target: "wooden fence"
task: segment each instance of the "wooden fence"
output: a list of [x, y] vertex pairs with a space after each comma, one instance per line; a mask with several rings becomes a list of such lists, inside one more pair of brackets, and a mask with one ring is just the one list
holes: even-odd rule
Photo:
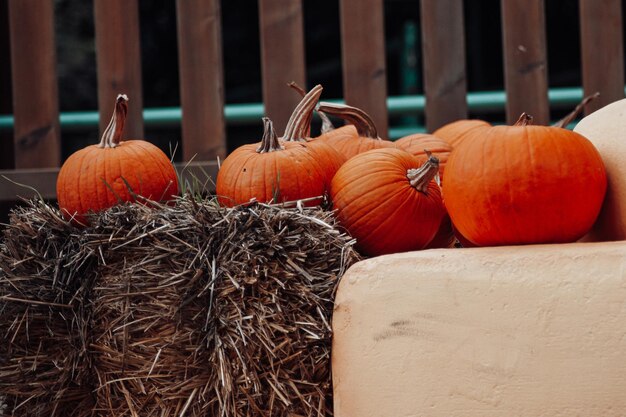
[[[11, 60], [0, 65], [11, 65], [14, 119], [14, 169], [0, 171], [5, 176], [16, 182], [35, 186], [45, 198], [54, 198], [56, 177], [61, 161], [61, 148], [55, 54], [53, 0], [9, 0]], [[183, 161], [196, 157], [191, 169], [203, 169], [213, 176], [217, 170], [215, 159], [226, 155], [220, 0], [177, 0], [178, 33]], [[425, 115], [428, 131], [453, 120], [467, 117], [463, 0], [421, 0], [414, 5], [420, 7], [426, 106]], [[116, 93], [124, 91], [131, 97], [127, 130], [128, 136], [143, 137], [141, 71], [138, 14], [138, 0], [94, 0], [100, 128], [108, 121]], [[548, 123], [549, 114], [544, 0], [501, 0], [507, 120], [512, 123], [523, 110], [532, 113], [538, 122]], [[383, 0], [340, 0], [340, 12], [344, 97], [347, 103], [363, 108], [371, 115], [382, 133], [388, 129], [384, 31], [383, 24]], [[263, 96], [266, 111], [279, 128], [284, 125], [298, 98], [285, 90], [285, 83], [293, 80], [304, 86], [306, 80], [302, 0], [259, 0], [259, 9]], [[620, 0], [579, 0], [583, 89], [586, 94], [599, 91], [602, 96], [591, 105], [590, 111], [624, 96], [624, 65], [622, 23], [622, 5]], [[27, 190], [2, 178], [0, 182], [0, 201], [13, 200], [16, 195], [30, 195]]]

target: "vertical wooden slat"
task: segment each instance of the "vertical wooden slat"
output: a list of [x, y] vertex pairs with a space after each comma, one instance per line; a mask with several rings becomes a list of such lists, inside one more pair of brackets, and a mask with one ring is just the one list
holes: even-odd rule
[[54, 167], [60, 165], [60, 135], [54, 35], [54, 8], [52, 0], [10, 0], [9, 11], [11, 46], [11, 62], [13, 82], [13, 107], [15, 119], [14, 138], [15, 168], [24, 168]]
[[377, 127], [381, 137], [386, 137], [388, 130], [388, 117], [386, 103], [387, 94], [386, 79], [386, 67], [384, 29], [384, 12], [382, 0], [340, 0], [343, 79], [344, 97], [348, 104], [361, 108], [371, 116]]
[[[3, 68], [0, 72], [0, 110], [0, 114], [12, 114], [12, 99], [11, 74], [9, 62], [11, 61], [10, 54], [8, 0], [0, 0], [0, 62]], [[15, 166], [13, 132], [10, 130], [0, 130], [0, 169], [13, 169]]]
[[183, 141], [183, 160], [212, 160], [219, 156], [223, 158], [226, 154], [226, 137], [224, 115], [223, 67], [221, 37], [220, 0], [177, 0], [178, 43], [181, 103], [183, 111], [182, 127]]
[[586, 112], [590, 113], [605, 105], [617, 100], [624, 98], [624, 63], [622, 9], [622, 2], [618, 0], [580, 0], [581, 49], [583, 84], [585, 95], [589, 95], [600, 91], [600, 96], [586, 107]]
[[125, 139], [140, 139], [144, 137], [142, 112], [143, 108], [139, 27], [139, 13], [137, 0], [94, 0], [94, 7], [98, 89], [98, 102], [100, 118], [100, 132], [102, 133], [111, 118], [117, 94], [124, 93], [129, 96], [129, 106], [124, 135]]
[[447, 123], [455, 120], [467, 118], [467, 90], [465, 58], [465, 43], [463, 13], [463, 2], [458, 0], [421, 0], [421, 9], [422, 43], [424, 69], [424, 89], [426, 97], [426, 106], [425, 113], [427, 130], [432, 131]]
[[300, 100], [297, 94], [286, 86], [288, 82], [293, 81], [306, 88], [306, 81], [302, 0], [259, 0], [259, 8], [263, 89], [263, 97], [266, 115], [271, 118], [277, 131], [282, 133], [292, 111]]
[[521, 113], [525, 112], [533, 116], [535, 124], [549, 124], [549, 114], [546, 42], [544, 0], [501, 0], [504, 59], [505, 84], [507, 96], [506, 110], [508, 123], [512, 124], [518, 119]]

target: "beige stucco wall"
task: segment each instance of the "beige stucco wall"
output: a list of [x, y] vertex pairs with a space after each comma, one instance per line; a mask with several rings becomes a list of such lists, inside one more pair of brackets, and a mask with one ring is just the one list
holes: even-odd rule
[[491, 416], [626, 416], [626, 242], [613, 242], [426, 251], [380, 257], [358, 263], [347, 272], [339, 287], [334, 315], [333, 371], [336, 417]]

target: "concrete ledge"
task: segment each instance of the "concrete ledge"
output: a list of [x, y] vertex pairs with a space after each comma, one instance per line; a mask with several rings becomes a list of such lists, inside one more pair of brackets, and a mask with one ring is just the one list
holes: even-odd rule
[[334, 337], [332, 358], [336, 417], [471, 416], [626, 416], [626, 242], [612, 242], [448, 250], [433, 250], [380, 257], [357, 263], [344, 276], [338, 290], [333, 321]]

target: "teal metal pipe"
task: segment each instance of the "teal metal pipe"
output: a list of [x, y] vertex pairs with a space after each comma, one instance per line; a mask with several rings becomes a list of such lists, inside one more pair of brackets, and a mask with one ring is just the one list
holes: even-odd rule
[[[262, 103], [254, 103], [250, 104], [227, 104], [224, 109], [226, 124], [231, 125], [239, 125], [257, 123], [264, 114], [264, 107]], [[480, 113], [492, 111], [503, 111], [506, 101], [506, 95], [504, 91], [493, 91], [491, 92], [470, 92], [467, 96], [468, 110], [473, 113]], [[182, 112], [180, 107], [166, 107], [162, 108], [146, 108], [143, 112], [145, 127], [157, 127], [178, 126], [181, 120]], [[390, 116], [396, 116], [414, 113], [423, 114], [426, 103], [424, 95], [412, 95], [410, 96], [398, 96], [388, 97], [387, 102], [388, 111]], [[64, 112], [60, 114], [60, 124], [63, 129], [74, 130], [97, 127], [99, 120], [98, 111], [87, 111], [85, 112]], [[582, 88], [555, 88], [549, 90], [548, 95], [551, 108], [572, 108], [582, 100], [583, 94]], [[14, 120], [13, 115], [0, 115], [0, 130], [9, 130], [13, 128]], [[329, 100], [329, 101], [341, 103], [341, 100]]]

